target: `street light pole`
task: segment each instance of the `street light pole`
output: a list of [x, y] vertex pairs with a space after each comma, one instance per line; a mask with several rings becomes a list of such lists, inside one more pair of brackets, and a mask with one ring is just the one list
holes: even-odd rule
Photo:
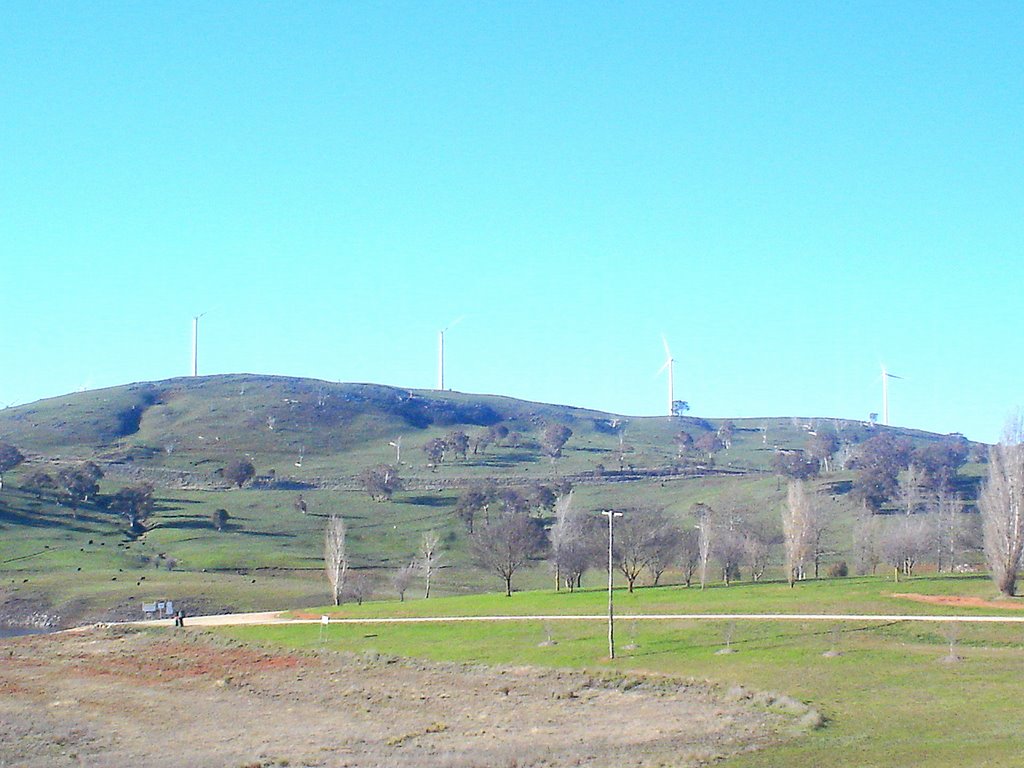
[[609, 653], [610, 659], [615, 659], [614, 639], [613, 583], [613, 543], [614, 539], [613, 526], [614, 517], [622, 517], [623, 513], [611, 510], [607, 510], [600, 513], [608, 517], [608, 631]]

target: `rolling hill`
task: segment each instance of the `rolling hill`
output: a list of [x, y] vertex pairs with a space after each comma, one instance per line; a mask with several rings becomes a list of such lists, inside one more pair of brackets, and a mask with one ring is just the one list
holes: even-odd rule
[[[0, 615], [12, 620], [35, 614], [60, 623], [104, 615], [136, 616], [139, 602], [172, 595], [194, 610], [271, 607], [324, 601], [326, 591], [320, 576], [324, 517], [337, 512], [348, 521], [354, 568], [376, 576], [378, 592], [388, 592], [388, 574], [411, 559], [425, 530], [439, 532], [448, 566], [439, 579], [441, 591], [462, 592], [495, 587], [493, 577], [471, 565], [465, 528], [454, 509], [461, 488], [485, 480], [508, 487], [571, 481], [576, 503], [589, 510], [648, 505], [687, 521], [694, 502], [742, 504], [767, 527], [776, 526], [786, 490], [771, 470], [778, 451], [803, 449], [811, 433], [834, 431], [846, 452], [883, 430], [922, 445], [946, 436], [826, 418], [710, 419], [624, 416], [504, 397], [240, 374], [139, 383], [63, 396], [0, 411], [0, 440], [18, 446], [28, 460], [7, 476], [0, 497]], [[142, 533], [128, 531], [123, 520], [95, 500], [73, 514], [54, 497], [26, 487], [24, 480], [36, 470], [52, 472], [89, 460], [104, 469], [101, 497], [143, 480], [156, 486], [156, 506]], [[373, 502], [360, 487], [359, 472], [381, 463], [396, 465], [404, 483], [391, 502]], [[845, 510], [832, 527], [834, 559], [846, 556], [853, 504], [843, 501], [851, 473], [839, 471], [820, 481]], [[454, 431], [488, 440], [433, 467], [421, 447]], [[683, 430], [693, 437], [722, 432], [726, 445], [712, 455], [689, 449], [682, 457], [675, 437]], [[241, 457], [253, 462], [258, 476], [243, 489], [232, 489], [223, 476], [224, 466]], [[549, 457], [541, 447], [543, 430], [554, 423], [573, 430], [558, 459]], [[524, 587], [548, 584], [547, 567], [539, 561], [522, 579]], [[222, 532], [210, 520], [216, 509], [225, 509], [229, 522]], [[300, 493], [307, 512], [296, 506]]]

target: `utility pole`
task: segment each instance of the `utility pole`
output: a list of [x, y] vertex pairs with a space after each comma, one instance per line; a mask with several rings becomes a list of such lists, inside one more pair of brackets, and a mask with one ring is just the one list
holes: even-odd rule
[[613, 598], [613, 543], [614, 539], [613, 526], [614, 517], [622, 517], [623, 513], [611, 510], [607, 510], [600, 513], [608, 517], [608, 631], [609, 653], [610, 659], [615, 659], [614, 640], [614, 621]]

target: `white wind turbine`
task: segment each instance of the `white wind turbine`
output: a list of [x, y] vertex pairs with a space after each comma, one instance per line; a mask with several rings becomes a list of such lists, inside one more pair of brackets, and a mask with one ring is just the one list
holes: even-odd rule
[[665, 335], [663, 333], [662, 338], [666, 356], [666, 360], [658, 372], [659, 375], [667, 369], [668, 373], [668, 416], [672, 418], [674, 407], [674, 358], [673, 358]]
[[883, 425], [889, 426], [888, 384], [888, 379], [903, 379], [903, 377], [890, 373], [886, 368], [885, 364], [881, 364], [881, 376], [883, 404]]
[[402, 437], [400, 436], [394, 440], [389, 442], [388, 445], [396, 449], [396, 465], [401, 463], [400, 461]]
[[444, 336], [446, 332], [460, 323], [465, 318], [461, 317], [449, 323], [449, 324], [438, 332], [438, 378], [437, 389], [443, 392], [444, 388]]
[[206, 314], [205, 312], [193, 317], [192, 332], [192, 377], [198, 377], [198, 336], [199, 320]]

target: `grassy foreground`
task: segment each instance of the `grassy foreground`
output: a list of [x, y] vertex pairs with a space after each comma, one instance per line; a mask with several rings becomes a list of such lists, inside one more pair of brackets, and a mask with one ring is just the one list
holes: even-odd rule
[[[600, 669], [611, 667], [709, 680], [725, 685], [783, 692], [813, 704], [829, 719], [826, 726], [791, 743], [729, 761], [730, 766], [984, 766], [1014, 765], [1024, 745], [1017, 708], [1020, 669], [1024, 668], [1024, 627], [1017, 625], [952, 625], [938, 623], [822, 622], [629, 621], [628, 614], [646, 612], [724, 613], [731, 612], [899, 613], [933, 615], [954, 613], [951, 609], [909, 600], [893, 593], [950, 594], [989, 598], [992, 591], [988, 581], [970, 577], [917, 578], [899, 585], [880, 578], [806, 583], [793, 590], [777, 583], [697, 590], [674, 587], [617, 592], [617, 660], [609, 662], [603, 622], [535, 622], [408, 625], [330, 625], [323, 633], [318, 625], [239, 627], [217, 630], [244, 640], [298, 648], [324, 645], [336, 649], [465, 662]], [[491, 595], [345, 606], [339, 613], [348, 616], [519, 614], [576, 614], [602, 611], [607, 595], [597, 590], [572, 594], [544, 592], [518, 593], [512, 599]], [[1024, 615], [1010, 608], [956, 609], [955, 613]]]

